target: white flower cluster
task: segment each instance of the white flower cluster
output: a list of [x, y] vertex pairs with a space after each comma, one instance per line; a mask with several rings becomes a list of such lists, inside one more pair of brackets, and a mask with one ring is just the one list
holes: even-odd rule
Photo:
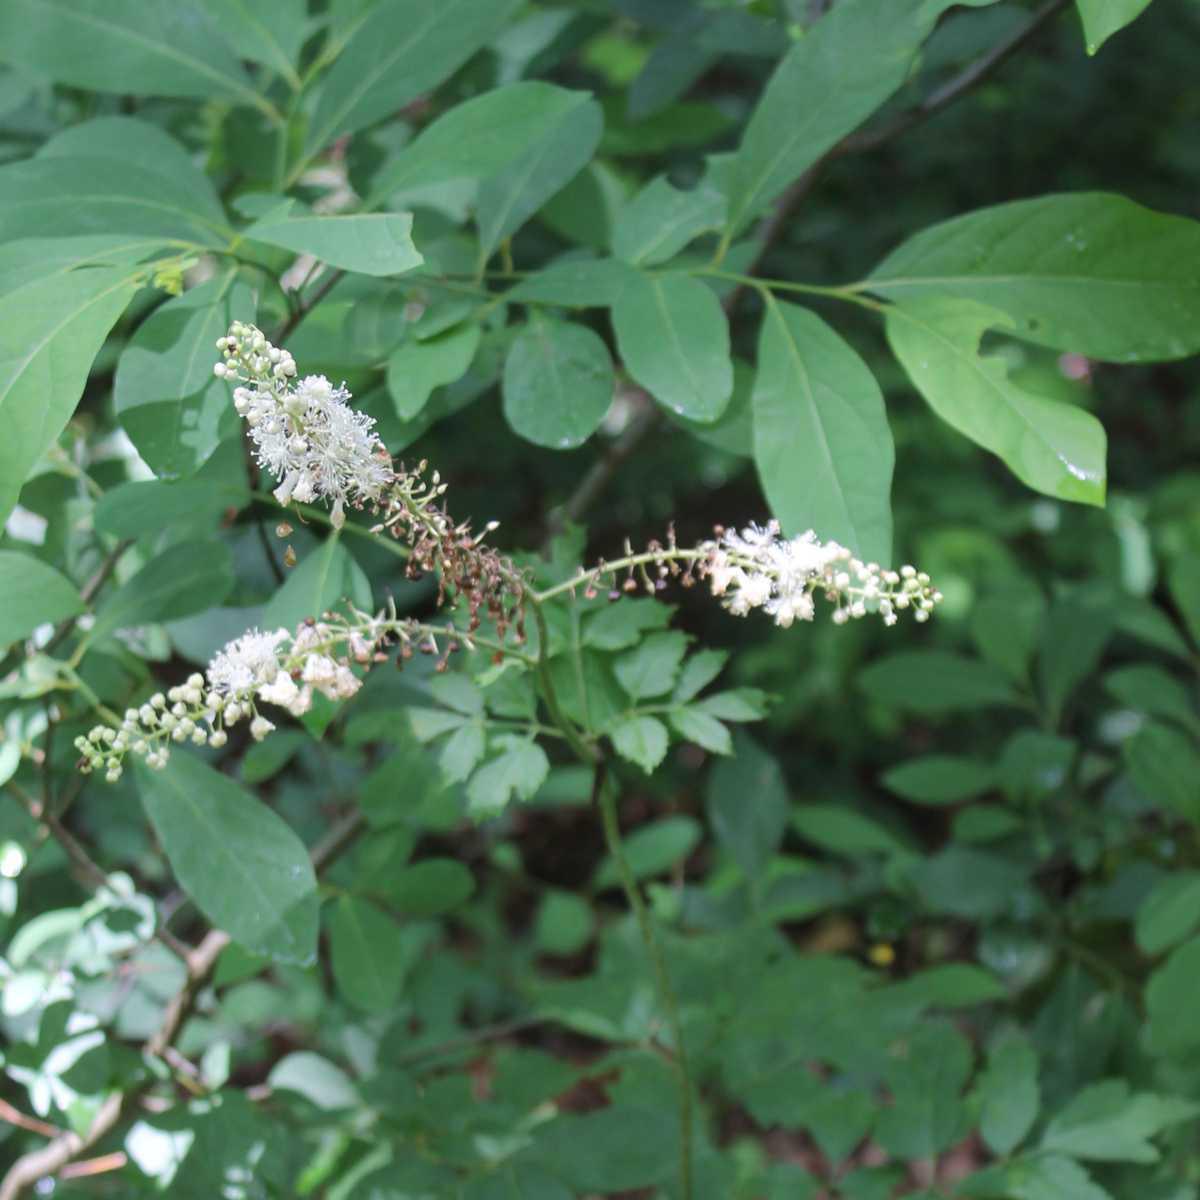
[[336, 701], [352, 697], [362, 684], [349, 663], [370, 664], [385, 636], [392, 631], [390, 623], [358, 613], [356, 623], [305, 622], [294, 635], [283, 629], [267, 632], [252, 630], [227, 644], [212, 658], [205, 677], [195, 672], [184, 684], [153, 695], [141, 707], [128, 709], [117, 728], [101, 724], [74, 742], [81, 755], [80, 769], [86, 773], [103, 770], [108, 782], [120, 780], [127, 752], [143, 757], [150, 768], [166, 767], [171, 742], [220, 747], [226, 744], [228, 728], [247, 718], [251, 737], [261, 742], [276, 726], [257, 710], [260, 702], [278, 706], [299, 717], [311, 707], [314, 690]]
[[796, 620], [814, 620], [814, 593], [821, 592], [835, 607], [831, 618], [839, 625], [871, 613], [880, 615], [886, 625], [895, 625], [900, 611], [911, 610], [916, 621], [926, 622], [943, 595], [932, 587], [928, 575], [907, 564], [897, 572], [855, 559], [851, 551], [835, 542], [821, 542], [811, 530], [790, 539], [782, 538], [779, 522], [772, 520], [764, 527], [752, 525], [740, 531], [721, 531], [719, 541], [704, 543], [704, 573], [708, 576], [713, 594], [722, 597], [723, 607], [737, 616], [760, 607], [786, 629]]
[[350, 394], [344, 387], [336, 387], [324, 376], [312, 375], [295, 382], [296, 365], [288, 351], [273, 346], [256, 327], [237, 321], [216, 344], [224, 359], [213, 366], [216, 376], [235, 382], [234, 406], [247, 422], [259, 465], [281, 482], [273, 494], [282, 505], [294, 500], [305, 504], [322, 497], [332, 503], [331, 521], [336, 528], [343, 525], [345, 505], [378, 501], [393, 472], [390, 457], [374, 429], [374, 419], [348, 406]]

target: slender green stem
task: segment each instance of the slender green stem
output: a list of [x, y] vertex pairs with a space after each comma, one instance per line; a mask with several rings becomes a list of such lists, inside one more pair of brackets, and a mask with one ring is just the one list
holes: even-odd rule
[[650, 550], [603, 562], [595, 567], [582, 570], [567, 580], [536, 593], [529, 593], [529, 598], [537, 604], [542, 604], [557, 596], [597, 582], [601, 577], [637, 567], [668, 562], [696, 562], [706, 557], [707, 551], [696, 548], [664, 548], [657, 550]]
[[861, 283], [839, 286], [827, 286], [753, 276], [724, 271], [705, 266], [696, 269], [693, 273], [723, 280], [755, 289], [765, 295], [775, 291], [790, 292], [828, 297], [879, 311], [884, 310], [887, 306], [863, 294], [867, 284]]
[[526, 591], [525, 598], [533, 612], [538, 634], [538, 650], [536, 668], [546, 704], [553, 722], [563, 733], [572, 749], [584, 764], [596, 765], [602, 762], [600, 750], [584, 737], [562, 709], [550, 669], [548, 652], [549, 636], [541, 601], [533, 592]]
[[637, 922], [643, 943], [652, 962], [657, 988], [674, 1044], [674, 1062], [677, 1070], [680, 1093], [680, 1200], [692, 1200], [692, 1151], [694, 1122], [691, 1074], [682, 1032], [677, 1000], [669, 977], [664, 951], [655, 931], [651, 915], [642, 897], [625, 853], [619, 826], [616, 789], [612, 786], [603, 762], [595, 767], [595, 793], [598, 799], [608, 850], [617, 866], [623, 889]]

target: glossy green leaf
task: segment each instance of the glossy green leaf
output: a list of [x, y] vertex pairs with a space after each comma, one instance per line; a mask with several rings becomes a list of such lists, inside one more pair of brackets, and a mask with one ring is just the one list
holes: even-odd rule
[[461, 906], [475, 891], [474, 877], [468, 868], [456, 860], [444, 858], [429, 858], [403, 868], [389, 885], [388, 896], [397, 908], [408, 916], [419, 917], [436, 915]]
[[399, 996], [405, 972], [405, 961], [398, 951], [400, 930], [396, 922], [367, 900], [348, 894], [337, 899], [330, 916], [329, 933], [332, 971], [340, 993], [354, 1008], [371, 1013], [387, 1012], [394, 1006]]
[[789, 536], [813, 529], [821, 539], [839, 541], [863, 560], [890, 564], [892, 531], [890, 493], [895, 452], [881, 392], [871, 372], [855, 351], [815, 314], [793, 305], [772, 301], [766, 307], [759, 342], [757, 375], [752, 399], [754, 457], [769, 506]]
[[426, 340], [405, 342], [389, 356], [387, 366], [387, 385], [398, 415], [404, 420], [411, 420], [420, 415], [435, 389], [457, 381], [466, 373], [475, 357], [481, 339], [481, 326], [475, 322], [468, 322], [448, 332]]
[[29, 555], [10, 550], [0, 550], [0, 647], [5, 647], [26, 637], [45, 622], [54, 623], [84, 611], [84, 602], [74, 584], [53, 567]]
[[1037, 1118], [1040, 1102], [1037, 1055], [1023, 1038], [1007, 1038], [989, 1053], [987, 1067], [979, 1082], [980, 1116], [980, 1133], [990, 1149], [999, 1156], [1007, 1156], [1024, 1140]]
[[279, 209], [244, 230], [244, 237], [302, 254], [308, 254], [338, 269], [374, 276], [393, 276], [413, 270], [425, 261], [412, 242], [412, 215], [408, 213], [388, 213], [337, 215], [310, 215]]
[[318, 151], [339, 136], [370, 125], [436, 87], [507, 24], [521, 0], [499, 0], [482, 5], [473, 0], [448, 0], [431, 6], [426, 0], [389, 0], [374, 6], [357, 26], [319, 89], [306, 141], [309, 152]]
[[475, 215], [479, 231], [481, 261], [489, 258], [503, 240], [511, 235], [567, 185], [590, 161], [599, 141], [604, 118], [598, 104], [590, 99], [570, 108], [548, 134], [527, 147], [520, 156], [482, 182], [478, 192]]
[[621, 757], [639, 766], [648, 774], [652, 773], [665, 757], [669, 742], [668, 730], [656, 717], [630, 715], [618, 719], [611, 725], [610, 734], [614, 748]]
[[974, 798], [988, 791], [996, 785], [996, 775], [991, 765], [985, 762], [960, 756], [936, 754], [910, 760], [884, 773], [881, 780], [889, 790], [913, 802], [932, 805], [953, 804]]
[[1003, 358], [980, 354], [980, 342], [987, 329], [1013, 326], [1002, 311], [962, 298], [905, 295], [902, 303], [888, 310], [886, 326], [889, 343], [919, 392], [942, 419], [997, 456], [1029, 487], [1060, 499], [1103, 505], [1106, 485], [1106, 441], [1103, 428], [1089, 412], [1035, 392], [1012, 381]]
[[6, 519], [28, 474], [42, 454], [54, 444], [80, 399], [90, 368], [107, 335], [141, 283], [142, 268], [123, 266], [86, 268], [34, 279], [0, 297], [0, 416], [4, 419], [5, 435], [0, 442], [0, 520]]
[[57, 82], [116, 94], [210, 97], [224, 97], [262, 106], [228, 41], [198, 0], [35, 0], [7, 0], [0, 8], [0, 57]]
[[1158, 954], [1178, 943], [1195, 931], [1200, 924], [1200, 871], [1188, 870], [1170, 873], [1156, 885], [1140, 906], [1136, 918], [1135, 935], [1138, 946], [1148, 954]]
[[281, 628], [292, 630], [307, 618], [316, 618], [345, 599], [351, 599], [360, 609], [370, 610], [372, 606], [370, 585], [362, 570], [336, 536], [330, 536], [292, 570], [285, 582], [267, 604], [263, 617], [263, 627], [267, 630]]
[[[771, 77], [751, 117], [734, 161], [729, 191], [728, 231], [735, 233], [844, 136], [869, 116], [906, 80], [916, 52], [940, 15], [954, 0], [840, 0], [787, 53]], [[975, 6], [992, 0], [966, 0]]]
[[875, 661], [859, 675], [861, 690], [876, 701], [903, 711], [932, 714], [997, 706], [1020, 706], [1020, 700], [1003, 673], [986, 663], [946, 651], [900, 651]]
[[710, 774], [706, 796], [706, 811], [715, 836], [720, 844], [738, 864], [748, 879], [755, 880], [762, 873], [782, 842], [791, 808], [790, 798], [782, 771], [776, 759], [744, 734], [738, 734], [735, 757], [716, 763]]
[[122, 353], [114, 381], [114, 400], [119, 420], [144, 461], [160, 477], [191, 475], [212, 453], [221, 439], [239, 426], [228, 384], [212, 375], [215, 340], [225, 335], [232, 320], [253, 318], [255, 303], [252, 288], [231, 270], [160, 306], [140, 325]]
[[1125, 763], [1138, 789], [1151, 804], [1164, 806], [1191, 821], [1200, 823], [1200, 749], [1195, 738], [1166, 725], [1151, 720], [1123, 745]]
[[614, 388], [613, 368], [608, 349], [598, 335], [582, 325], [564, 322], [533, 312], [528, 325], [514, 338], [505, 362], [502, 390], [505, 419], [516, 433], [538, 445], [563, 449], [579, 446], [595, 431], [611, 406]]
[[408, 188], [424, 187], [453, 180], [481, 180], [500, 171], [525, 154], [530, 147], [551, 137], [569, 113], [587, 101], [590, 94], [539, 81], [522, 81], [489, 91], [458, 104], [425, 127], [410, 145], [401, 150], [397, 159], [383, 168], [372, 184], [372, 195], [385, 197]]
[[[635, 879], [641, 880], [662, 874], [684, 860], [701, 840], [701, 829], [699, 823], [691, 817], [675, 816], [660, 819], [640, 827], [624, 839], [625, 858]], [[621, 881], [616, 862], [607, 857], [599, 866], [593, 880], [593, 887], [602, 888], [617, 886]]]
[[1146, 1093], [1131, 1094], [1128, 1082], [1122, 1079], [1110, 1079], [1090, 1086], [1074, 1098], [1071, 1103], [1050, 1122], [1042, 1139], [1042, 1149], [1089, 1160], [1148, 1163], [1158, 1161], [1161, 1155], [1148, 1140], [1167, 1127], [1200, 1114], [1200, 1105], [1178, 1098]]
[[667, 273], [653, 277], [640, 277], [630, 283], [614, 303], [612, 317], [620, 354], [631, 375], [663, 406], [682, 416], [708, 423], [720, 417], [732, 395], [733, 378], [727, 321], [713, 292], [695, 278], [679, 273]]
[[688, 192], [675, 188], [665, 176], [659, 176], [648, 184], [626, 204], [618, 216], [613, 233], [612, 252], [630, 264], [652, 265], [672, 258], [699, 235], [720, 229], [724, 222], [727, 203], [722, 193], [703, 183]]
[[883, 260], [871, 276], [871, 289], [906, 305], [919, 297], [953, 297], [1008, 314], [1008, 326], [1017, 336], [1061, 350], [1122, 363], [1181, 358], [1200, 350], [1200, 287], [1190, 266], [1200, 251], [1200, 223], [1154, 212], [1119, 196], [1099, 192], [1043, 196], [979, 210], [923, 230]]
[[88, 634], [89, 641], [95, 641], [123, 628], [175, 619], [199, 612], [219, 603], [230, 593], [234, 584], [234, 567], [231, 553], [223, 542], [208, 540], [178, 543], [152, 558], [135, 574], [107, 597], [97, 610], [95, 622]]
[[1094, 55], [1107, 39], [1137, 18], [1149, 6], [1150, 0], [1075, 0], [1082, 20], [1088, 54]]
[[138, 785], [144, 807], [179, 884], [209, 921], [248, 949], [281, 962], [309, 963], [315, 955], [318, 930], [318, 902], [315, 876], [304, 844], [284, 821], [228, 777], [206, 765], [193, 753], [177, 748], [163, 771], [137, 766]]

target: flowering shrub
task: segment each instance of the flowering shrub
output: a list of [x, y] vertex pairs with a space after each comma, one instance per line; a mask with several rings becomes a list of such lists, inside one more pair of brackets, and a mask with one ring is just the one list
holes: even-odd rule
[[[1109, 127], [1098, 97], [1139, 93], [1103, 75], [1174, 46], [1145, 4], [1078, 1], [1090, 63], [1059, 0], [1037, 6], [972, 0], [586, 1], [269, 0], [9, 0], [0, 9], [0, 410], [9, 418], [0, 449], [0, 782], [11, 799], [0, 835], [0, 1015], [5, 1031], [1, 1200], [36, 1194], [703, 1200], [951, 1200], [1185, 1200], [1195, 1194], [1200, 1037], [1188, 1006], [1200, 948], [1193, 828], [1200, 815], [1194, 664], [1200, 633], [1200, 538], [1188, 432], [1170, 364], [1200, 350], [1199, 226], [1100, 190], [1055, 193], [1032, 134]], [[1030, 135], [1028, 200], [988, 192], [972, 138], [936, 133], [1002, 111]], [[1029, 99], [1051, 64], [1077, 82], [1055, 115]], [[1189, 193], [1155, 154], [1164, 209]], [[1154, 114], [1191, 111], [1154, 93]]]

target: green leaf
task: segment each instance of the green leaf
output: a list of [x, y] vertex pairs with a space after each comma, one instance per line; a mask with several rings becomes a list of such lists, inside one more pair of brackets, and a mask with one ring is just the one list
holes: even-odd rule
[[971, 636], [982, 657], [1004, 670], [1017, 684], [1028, 684], [1030, 661], [1038, 643], [1042, 620], [1046, 606], [1043, 595], [1032, 581], [1017, 580], [1012, 585], [990, 590], [979, 599], [971, 613]]
[[1195, 1018], [1195, 997], [1196, 981], [1200, 976], [1200, 937], [1194, 937], [1173, 951], [1166, 963], [1151, 975], [1145, 991], [1146, 1012], [1149, 1020], [1147, 1042], [1152, 1053], [1174, 1059], [1191, 1054], [1200, 1047], [1200, 1025]]
[[734, 859], [749, 880], [760, 877], [782, 842], [791, 808], [790, 799], [782, 771], [776, 759], [745, 734], [738, 733], [735, 757], [716, 763], [710, 774], [706, 796], [706, 810], [715, 835], [722, 848]]
[[[907, 78], [914, 55], [940, 15], [955, 0], [841, 0], [789, 50], [771, 77], [753, 113], [733, 164], [729, 193], [728, 235], [735, 234], [796, 178], [883, 103]], [[992, 0], [967, 0], [978, 5]]]
[[687, 648], [687, 636], [679, 631], [664, 631], [649, 634], [638, 646], [616, 658], [613, 665], [617, 679], [626, 693], [635, 701], [663, 695], [672, 690]]
[[232, 98], [263, 108], [264, 103], [251, 86], [235, 54], [202, 5], [190, 0], [148, 4], [143, 0], [8, 0], [0, 9], [0, 57], [47, 78], [76, 87], [120, 94]]
[[1009, 327], [1022, 338], [1058, 349], [1112, 362], [1152, 361], [1185, 357], [1200, 349], [1200, 286], [1190, 266], [1200, 252], [1200, 225], [1191, 220], [1155, 213], [1119, 196], [1097, 192], [1044, 196], [983, 209], [926, 229], [903, 244], [878, 266], [870, 279], [871, 289], [906, 305], [919, 297], [954, 297], [1009, 314]]
[[629, 284], [614, 303], [612, 315], [619, 351], [631, 375], [663, 406], [690, 419], [710, 423], [720, 417], [732, 395], [733, 377], [727, 321], [713, 292], [697, 279], [683, 274], [670, 272], [652, 277], [641, 276]]
[[139, 287], [144, 270], [135, 266], [86, 268], [36, 279], [0, 297], [0, 417], [4, 419], [5, 436], [0, 442], [0, 522], [8, 518], [23, 483], [37, 461], [56, 441], [80, 399], [91, 366], [110, 330]]
[[154, 557], [133, 576], [112, 593], [97, 610], [95, 623], [88, 633], [88, 642], [94, 642], [119, 629], [180, 618], [218, 605], [228, 596], [234, 585], [234, 566], [230, 549], [221, 541], [189, 541], [174, 545]]
[[483, 725], [477, 722], [460, 725], [446, 741], [439, 754], [439, 765], [443, 774], [448, 781], [453, 783], [466, 782], [484, 755], [486, 747], [486, 739]]
[[1038, 1061], [1035, 1052], [1023, 1038], [1013, 1037], [1003, 1041], [989, 1053], [987, 1068], [981, 1077], [979, 1087], [980, 1111], [980, 1133], [990, 1149], [1001, 1157], [1008, 1156], [1027, 1136], [1037, 1117], [1040, 1104], [1040, 1090], [1038, 1084]]
[[1172, 564], [1168, 573], [1168, 582], [1172, 598], [1178, 607], [1193, 642], [1200, 646], [1200, 562], [1195, 555], [1187, 554], [1179, 557]]
[[122, 483], [108, 491], [97, 501], [94, 516], [95, 529], [117, 538], [135, 538], [167, 528], [175, 529], [192, 522], [214, 525], [227, 509], [242, 509], [250, 500], [249, 490], [245, 483], [222, 483], [202, 478], [175, 481], [141, 480]]
[[771, 300], [766, 306], [759, 342], [757, 377], [752, 398], [754, 457], [769, 506], [789, 536], [812, 529], [824, 540], [837, 540], [863, 560], [887, 564], [891, 561], [892, 524], [890, 498], [894, 450], [882, 395], [873, 375], [853, 349], [809, 310]]
[[572, 307], [611, 306], [637, 274], [633, 268], [615, 259], [571, 260], [556, 263], [520, 281], [509, 294], [514, 301], [551, 304]]
[[766, 713], [766, 694], [755, 688], [739, 688], [712, 694], [700, 700], [697, 706], [700, 710], [723, 721], [740, 722], [760, 720]]
[[516, 433], [537, 445], [563, 449], [580, 446], [598, 427], [612, 403], [614, 387], [613, 367], [607, 347], [599, 336], [586, 327], [549, 318], [534, 311], [527, 326], [514, 338], [505, 362], [502, 386], [505, 419]]
[[405, 960], [397, 952], [400, 930], [396, 923], [369, 901], [347, 894], [336, 900], [330, 919], [329, 932], [332, 971], [340, 993], [353, 1007], [369, 1013], [387, 1012], [394, 1006], [399, 996], [405, 972]]
[[1148, 664], [1135, 664], [1111, 671], [1104, 677], [1104, 685], [1107, 692], [1124, 705], [1149, 716], [1160, 717], [1176, 722], [1195, 733], [1200, 732], [1200, 721], [1190, 694], [1184, 685], [1162, 668]]
[[849, 855], [880, 852], [888, 854], [907, 852], [908, 847], [890, 831], [875, 821], [847, 807], [831, 804], [805, 804], [794, 808], [791, 823], [804, 839], [834, 852]]
[[[585, 617], [581, 644], [604, 650], [620, 650], [636, 645], [643, 632], [662, 628], [669, 623], [673, 608], [648, 597], [621, 597], [599, 611]], [[692, 694], [701, 689], [702, 682]], [[690, 699], [690, 694], [680, 699]]]
[[208, 920], [246, 948], [278, 961], [306, 964], [314, 960], [318, 933], [318, 902], [315, 876], [304, 844], [281, 818], [232, 781], [185, 750], [174, 751], [166, 769], [155, 771], [138, 764], [137, 779], [143, 805], [178, 882]]
[[685, 707], [670, 710], [669, 720], [672, 727], [684, 738], [715, 754], [728, 755], [732, 753], [733, 748], [731, 735], [728, 729], [715, 717], [697, 707]]
[[[665, 873], [688, 856], [700, 841], [701, 829], [698, 821], [686, 816], [672, 816], [642, 826], [624, 839], [625, 858], [635, 879], [642, 880]], [[591, 885], [598, 889], [616, 886], [620, 883], [620, 875], [616, 862], [607, 857], [596, 871]]]
[[669, 1180], [678, 1167], [679, 1119], [665, 1107], [637, 1107], [613, 1104], [583, 1115], [563, 1115], [536, 1127], [528, 1154], [579, 1192], [608, 1194], [646, 1187]]
[[1151, 0], [1075, 0], [1082, 20], [1088, 55], [1095, 55], [1107, 39], [1137, 18], [1149, 4]]
[[481, 261], [486, 261], [505, 238], [512, 234], [570, 182], [590, 161], [599, 141], [603, 125], [602, 111], [596, 102], [590, 99], [570, 108], [550, 133], [527, 147], [519, 157], [483, 181], [479, 188], [475, 214], [479, 232]]
[[966, 1008], [1002, 999], [1006, 996], [1005, 988], [994, 975], [980, 967], [965, 962], [952, 962], [924, 969], [911, 976], [898, 986], [905, 998], [917, 1000], [924, 1006], [940, 1008]]
[[31, 556], [11, 550], [0, 550], [0, 647], [6, 647], [26, 637], [43, 623], [55, 623], [84, 611], [85, 604], [74, 584], [54, 568]]
[[611, 727], [610, 734], [614, 747], [619, 755], [641, 767], [648, 774], [652, 773], [665, 757], [669, 742], [668, 731], [661, 721], [651, 716], [630, 715], [619, 719]]
[[1196, 787], [1200, 776], [1200, 752], [1194, 739], [1168, 726], [1151, 721], [1124, 743], [1123, 751], [1126, 766], [1137, 788], [1150, 803], [1174, 809], [1178, 814], [1193, 822], [1200, 823], [1200, 790]]
[[244, 238], [283, 248], [298, 254], [308, 254], [336, 268], [373, 276], [392, 276], [411, 271], [425, 261], [412, 242], [412, 215], [408, 213], [386, 213], [339, 215], [292, 215], [294, 201], [286, 204], [244, 230]]
[[319, 617], [347, 597], [361, 609], [370, 610], [372, 606], [370, 586], [365, 574], [336, 536], [329, 537], [297, 566], [267, 604], [262, 617], [263, 628], [270, 630], [280, 628], [292, 631], [305, 619]]
[[1115, 627], [1115, 604], [1106, 593], [1092, 591], [1083, 586], [1065, 590], [1054, 601], [1044, 623], [1038, 662], [1038, 676], [1051, 724], [1057, 724], [1067, 701], [1076, 687], [1095, 670]]
[[[698, 651], [686, 659], [672, 694], [672, 700], [677, 703], [686, 703], [696, 697], [700, 691], [716, 678], [723, 669], [729, 658], [728, 651], [707, 649]], [[655, 606], [666, 611], [661, 605]]]
[[652, 265], [672, 258], [689, 243], [702, 234], [720, 229], [725, 220], [726, 198], [714, 188], [703, 183], [689, 191], [677, 190], [665, 176], [659, 176], [649, 183], [625, 205], [618, 216], [613, 233], [612, 249], [619, 258], [636, 265]]
[[1138, 946], [1148, 954], [1158, 954], [1176, 944], [1192, 933], [1200, 923], [1200, 871], [1188, 870], [1170, 874], [1159, 882], [1142, 903], [1138, 911], [1135, 928], [1135, 935]]
[[309, 31], [305, 0], [200, 0], [214, 20], [235, 38], [239, 57], [260, 63], [282, 76], [293, 87], [299, 90], [302, 82], [295, 68], [304, 41]]
[[1105, 497], [1106, 475], [1105, 459], [1106, 441], [1103, 428], [1089, 412], [1024, 388], [1010, 378], [1004, 358], [979, 354], [982, 336], [989, 328], [1012, 327], [1013, 322], [1001, 311], [971, 300], [934, 295], [904, 295], [902, 303], [888, 309], [886, 325], [890, 345], [916, 387], [940, 418], [998, 457], [1029, 487], [1060, 499], [1103, 506]]
[[591, 907], [586, 901], [574, 893], [551, 889], [544, 894], [535, 919], [534, 938], [538, 949], [546, 954], [571, 955], [579, 952], [592, 938], [595, 922]]
[[1184, 1099], [1147, 1093], [1131, 1094], [1129, 1084], [1124, 1079], [1111, 1079], [1094, 1084], [1078, 1094], [1067, 1107], [1050, 1122], [1042, 1139], [1042, 1149], [1079, 1158], [1103, 1161], [1148, 1163], [1157, 1162], [1161, 1156], [1148, 1140], [1163, 1129], [1200, 1114], [1200, 1106]]
[[469, 369], [478, 349], [482, 331], [478, 322], [468, 322], [448, 332], [426, 340], [405, 342], [389, 356], [387, 366], [387, 385], [398, 415], [404, 420], [411, 420], [421, 414], [435, 388], [458, 381]]
[[959, 756], [941, 755], [931, 755], [906, 762], [884, 773], [881, 780], [888, 789], [913, 802], [932, 805], [953, 804], [974, 798], [992, 789], [996, 784], [995, 772], [988, 763]]
[[357, 26], [319, 90], [305, 145], [311, 155], [338, 137], [377, 122], [438, 85], [480, 48], [487, 45], [510, 20], [521, 0], [500, 0], [482, 5], [473, 0], [448, 0], [433, 6], [425, 0], [392, 0], [374, 6]]
[[408, 916], [417, 917], [433, 916], [461, 906], [475, 891], [474, 877], [468, 868], [456, 860], [445, 858], [429, 858], [403, 868], [389, 885], [388, 896], [395, 906]]
[[499, 172], [539, 143], [552, 136], [568, 114], [589, 100], [589, 93], [568, 90], [542, 81], [524, 81], [501, 87], [459, 103], [425, 127], [409, 146], [403, 148], [396, 159], [383, 168], [372, 182], [372, 197], [386, 197], [409, 188], [429, 186], [454, 180], [481, 180]]
[[959, 1185], [964, 1196], [993, 1200], [999, 1196], [1009, 1200], [1112, 1200], [1108, 1192], [1096, 1185], [1081, 1166], [1072, 1159], [1051, 1155], [1039, 1155], [1034, 1157], [1022, 1158], [989, 1168], [970, 1177]]
[[114, 400], [118, 418], [146, 464], [159, 476], [171, 477], [192, 474], [212, 454], [225, 431], [240, 424], [233, 409], [228, 383], [212, 376], [215, 340], [225, 334], [232, 319], [253, 317], [255, 301], [254, 291], [231, 270], [158, 307], [139, 327], [120, 356], [114, 381]]
[[530, 800], [541, 786], [549, 772], [549, 762], [540, 746], [532, 742], [524, 742], [512, 746], [478, 770], [468, 785], [469, 812], [478, 820], [489, 818], [502, 812], [513, 797], [523, 800]]
[[948, 712], [1000, 706], [1021, 706], [1021, 701], [1002, 672], [986, 663], [945, 651], [920, 650], [899, 652], [877, 660], [859, 674], [859, 687], [877, 702], [904, 711], [933, 715]]
[[920, 1027], [894, 1049], [885, 1074], [894, 1097], [894, 1104], [881, 1110], [876, 1122], [875, 1137], [891, 1154], [908, 1159], [933, 1158], [959, 1140], [969, 1127], [969, 1119], [961, 1094], [970, 1073], [972, 1058], [971, 1048], [962, 1034], [948, 1024], [930, 1023]]

